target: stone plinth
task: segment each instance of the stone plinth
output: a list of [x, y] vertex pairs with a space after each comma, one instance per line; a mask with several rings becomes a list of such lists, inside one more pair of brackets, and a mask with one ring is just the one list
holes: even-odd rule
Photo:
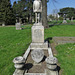
[[21, 30], [22, 28], [21, 29], [21, 24], [20, 23], [16, 23], [15, 26], [16, 26], [16, 30]]
[[32, 26], [32, 43], [44, 43], [44, 27], [41, 25], [36, 25]]
[[48, 42], [44, 43], [31, 43], [30, 46], [31, 49], [42, 48], [48, 48]]

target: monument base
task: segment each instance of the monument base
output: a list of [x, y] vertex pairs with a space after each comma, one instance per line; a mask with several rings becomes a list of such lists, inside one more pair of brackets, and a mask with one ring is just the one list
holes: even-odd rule
[[31, 49], [43, 48], [44, 49], [48, 48], [48, 42], [44, 43], [31, 43], [30, 46]]

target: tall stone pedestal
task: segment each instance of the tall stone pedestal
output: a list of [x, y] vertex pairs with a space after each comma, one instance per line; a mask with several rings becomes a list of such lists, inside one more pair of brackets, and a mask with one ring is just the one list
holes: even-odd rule
[[35, 26], [35, 24], [32, 28], [32, 43], [43, 43], [44, 41], [44, 28], [41, 24], [41, 26]]
[[48, 42], [44, 43], [44, 25], [43, 27], [41, 23], [37, 23], [39, 24], [34, 24], [32, 27], [32, 42], [30, 46], [32, 48], [48, 48], [48, 43], [46, 43]]

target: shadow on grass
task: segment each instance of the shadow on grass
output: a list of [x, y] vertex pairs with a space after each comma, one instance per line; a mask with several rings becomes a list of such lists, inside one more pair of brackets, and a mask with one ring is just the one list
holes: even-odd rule
[[52, 24], [49, 24], [49, 27], [52, 27], [56, 25], [62, 25], [62, 22], [58, 23], [59, 22], [56, 22]]

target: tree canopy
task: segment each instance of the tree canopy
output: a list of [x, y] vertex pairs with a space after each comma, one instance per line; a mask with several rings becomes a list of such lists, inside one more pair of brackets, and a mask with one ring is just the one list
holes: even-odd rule
[[0, 19], [3, 23], [8, 24], [13, 24], [15, 22], [13, 22], [15, 18], [14, 17], [13, 10], [11, 6], [10, 0], [1, 0], [0, 5]]
[[[16, 17], [24, 19], [27, 19], [27, 22], [32, 23], [32, 18], [34, 18], [33, 7], [33, 1], [35, 0], [18, 0], [16, 3], [16, 0], [13, 4], [13, 6], [11, 6], [11, 4], [10, 0], [0, 0], [0, 21], [1, 21], [6, 24], [15, 24], [16, 20]], [[42, 16], [43, 19], [42, 20], [44, 27], [48, 27], [47, 20], [47, 2], [50, 0], [41, 0], [42, 2], [43, 11]]]
[[66, 14], [66, 18], [70, 18], [71, 20], [72, 17], [75, 18], [75, 8], [67, 7], [65, 8], [60, 9], [59, 15], [60, 14], [63, 18], [63, 14]]

